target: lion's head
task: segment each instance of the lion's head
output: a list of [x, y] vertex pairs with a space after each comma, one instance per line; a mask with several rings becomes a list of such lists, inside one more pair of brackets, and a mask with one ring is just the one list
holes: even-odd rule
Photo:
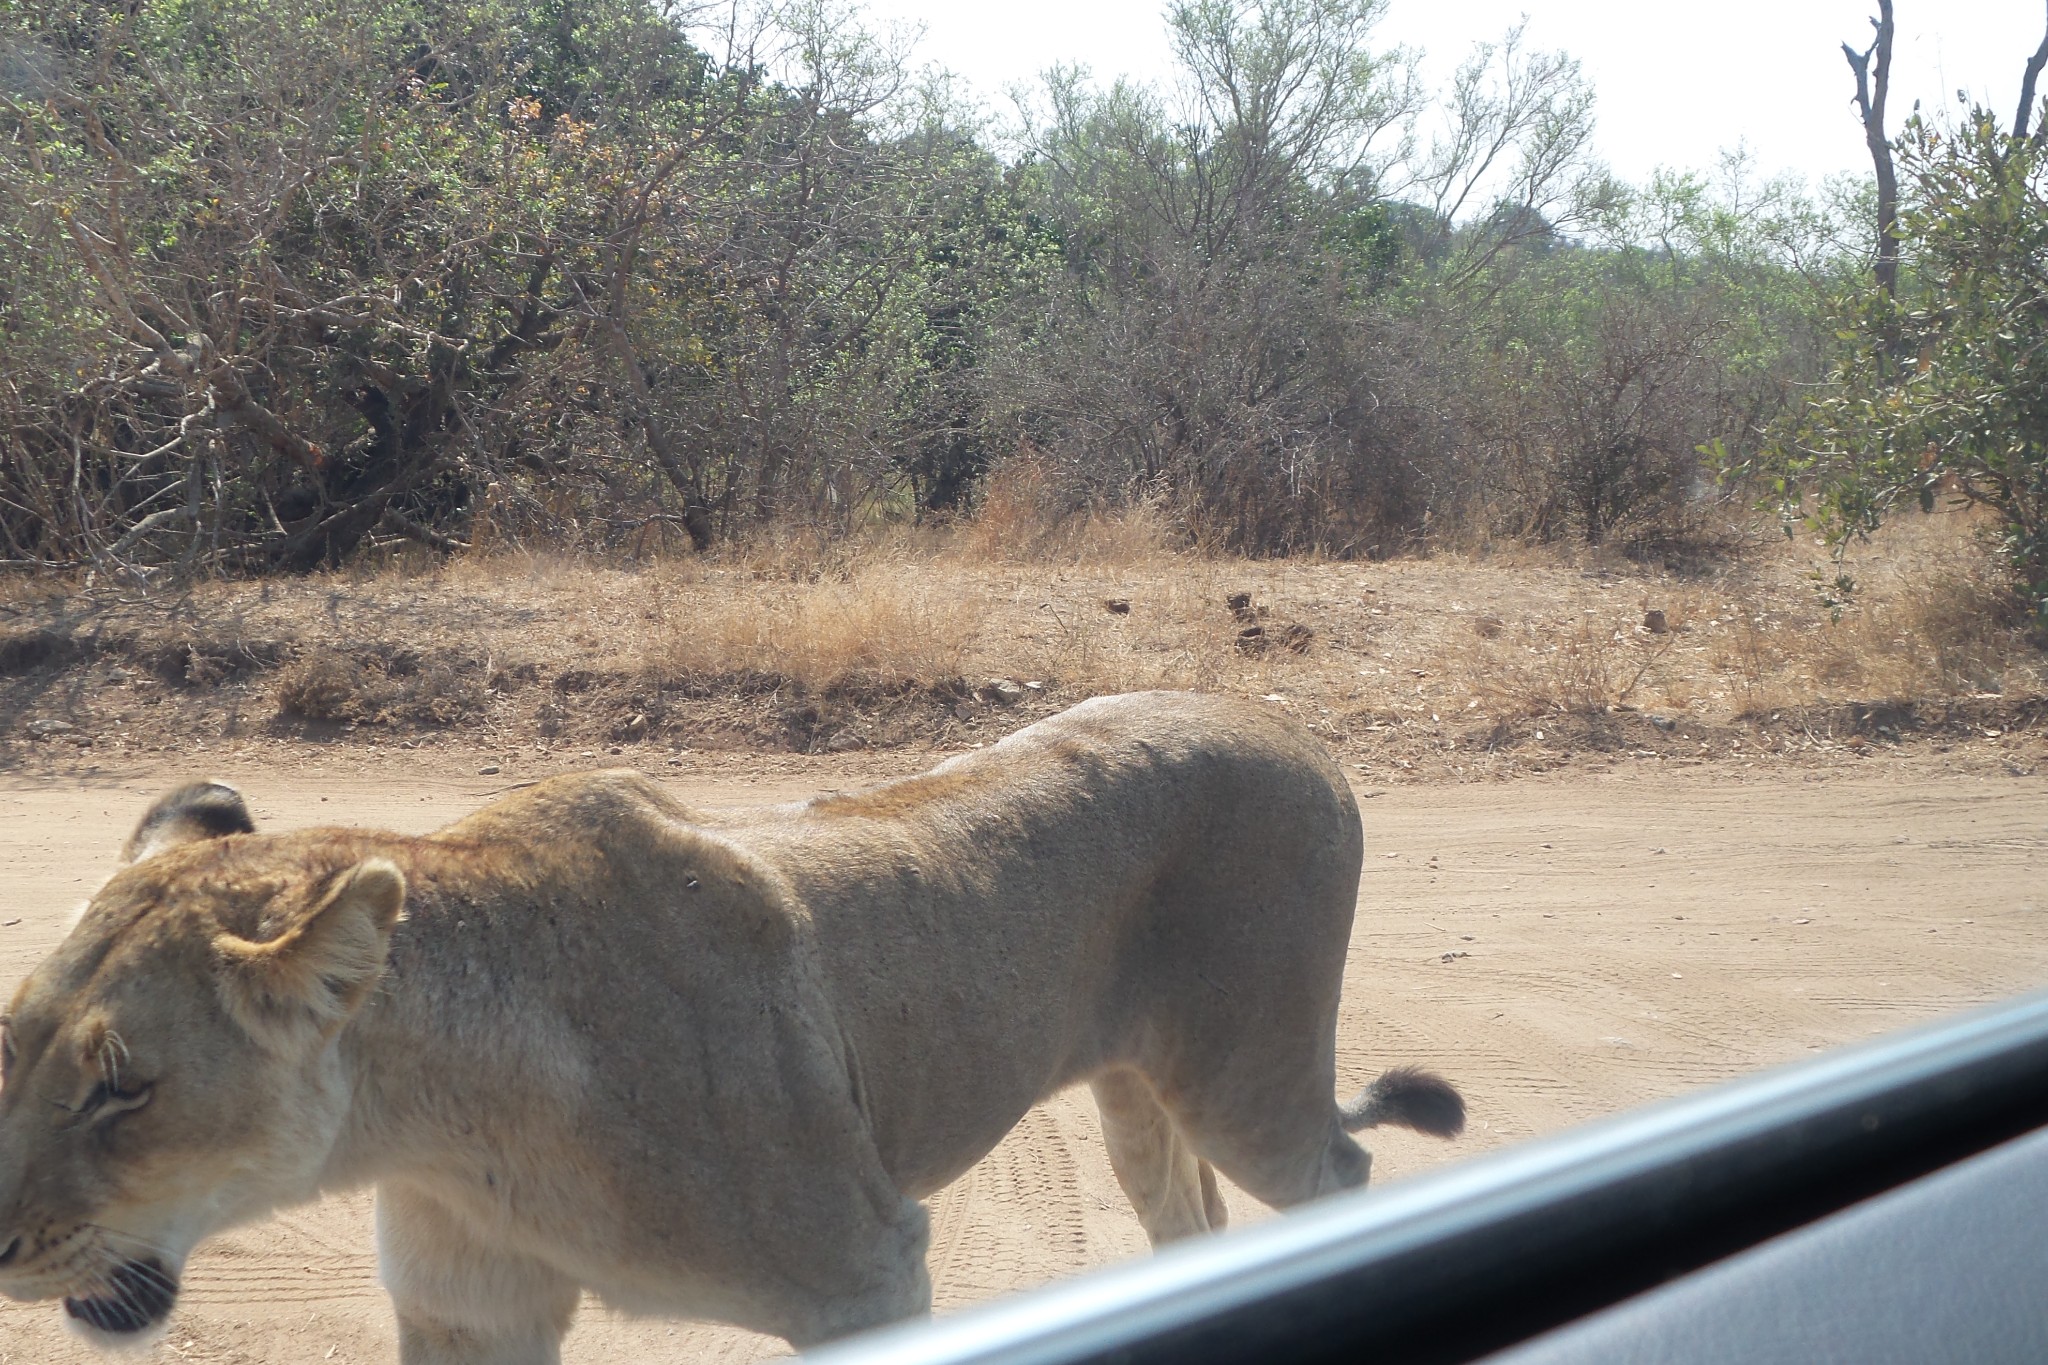
[[19, 986], [0, 1031], [0, 1293], [22, 1300], [62, 1297], [68, 1315], [91, 1333], [129, 1339], [164, 1321], [174, 1303], [184, 1260], [202, 1236], [312, 1195], [345, 1113], [347, 1093], [333, 1039], [381, 975], [404, 895], [404, 879], [392, 863], [374, 858], [329, 870], [254, 855], [253, 825], [237, 793], [219, 784], [201, 782], [159, 800], [130, 839], [122, 868], [95, 896], [65, 941]]

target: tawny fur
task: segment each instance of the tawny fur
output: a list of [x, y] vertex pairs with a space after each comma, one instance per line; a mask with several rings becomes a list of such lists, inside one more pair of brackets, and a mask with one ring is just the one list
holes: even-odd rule
[[1094, 1086], [1116, 1175], [1155, 1242], [1221, 1225], [1217, 1170], [1276, 1207], [1364, 1183], [1371, 1161], [1344, 1130], [1388, 1121], [1450, 1134], [1463, 1119], [1455, 1090], [1422, 1072], [1392, 1071], [1341, 1111], [1335, 1102], [1334, 1029], [1362, 853], [1357, 805], [1329, 757], [1300, 729], [1246, 703], [1164, 692], [1092, 701], [925, 775], [862, 793], [708, 819], [691, 814], [637, 772], [550, 779], [425, 838], [343, 829], [247, 834], [240, 801], [205, 783], [159, 802], [77, 928], [15, 995], [0, 1106], [0, 1290], [19, 1298], [67, 1296], [73, 1316], [118, 1332], [161, 1318], [192, 1245], [218, 1228], [333, 1189], [376, 1183], [382, 1276], [395, 1301], [405, 1362], [552, 1361], [582, 1288], [630, 1310], [719, 1318], [807, 1343], [929, 1309], [924, 1197], [967, 1170], [1038, 1100], [1079, 1081]]

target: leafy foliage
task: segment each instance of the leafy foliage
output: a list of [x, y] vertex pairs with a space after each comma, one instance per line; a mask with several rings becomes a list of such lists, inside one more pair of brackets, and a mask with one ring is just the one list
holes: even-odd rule
[[1897, 144], [1904, 202], [1898, 224], [1902, 266], [1897, 299], [1872, 286], [1846, 294], [1839, 309], [1840, 352], [1827, 387], [1788, 429], [1770, 465], [1781, 501], [1791, 514], [1805, 513], [1837, 544], [1867, 533], [1901, 504], [1930, 508], [1945, 490], [1997, 513], [2002, 551], [2026, 597], [2048, 622], [2048, 152], [2034, 139], [2009, 136], [1980, 108], [1950, 132], [1915, 118]]
[[438, 0], [234, 0], [226, 5], [7, 11], [8, 41], [32, 80], [0, 106], [10, 137], [0, 168], [8, 271], [23, 283], [9, 298], [7, 458], [0, 479], [0, 543], [16, 563], [195, 563], [298, 570], [337, 562], [379, 528], [447, 546], [470, 526], [605, 538], [670, 526], [701, 546], [741, 520], [786, 515], [845, 516], [888, 484], [893, 454], [954, 421], [936, 382], [937, 331], [971, 332], [984, 264], [1001, 273], [1004, 233], [942, 211], [958, 191], [1001, 185], [993, 166], [917, 109], [884, 129], [883, 106], [902, 92], [896, 68], [816, 13], [811, 31], [754, 33], [719, 62], [686, 41], [673, 15], [638, 0], [559, 0], [536, 8]]
[[1593, 94], [1568, 56], [1527, 50], [1518, 30], [1476, 48], [1441, 101], [1424, 98], [1408, 54], [1373, 44], [1384, 0], [1185, 0], [1167, 13], [1182, 78], [1160, 90], [1054, 72], [1006, 144], [829, 2], [728, 14], [715, 33], [670, 0], [94, 0], [0, 12], [0, 561], [127, 573], [305, 571], [398, 536], [446, 549], [506, 537], [622, 547], [709, 546], [752, 525], [797, 521], [831, 534], [872, 517], [945, 515], [970, 506], [993, 466], [1020, 454], [1051, 473], [1070, 506], [1148, 500], [1195, 540], [1247, 552], [1377, 554], [1444, 537], [1510, 535], [1646, 545], [1688, 534], [1702, 486], [1699, 445], [1742, 458], [1817, 366], [1813, 302], [1836, 268], [1831, 216], [1788, 189], [1670, 178], [1632, 193], [1589, 158]]
[[1707, 501], [1711, 464], [1700, 457], [1703, 446], [1724, 461], [1752, 454], [1764, 425], [1798, 404], [1798, 380], [1816, 372], [1822, 349], [1816, 276], [1832, 279], [1839, 255], [1826, 237], [1831, 222], [1785, 181], [1755, 183], [1740, 158], [1731, 158], [1716, 176], [1664, 174], [1640, 191], [1616, 190], [1603, 205], [1586, 245], [1531, 243], [1501, 257], [1451, 304], [1470, 341], [1463, 390], [1471, 395], [1470, 496], [1489, 498], [1496, 530], [1525, 537], [1575, 536], [1587, 542], [1655, 543], [1688, 534]]

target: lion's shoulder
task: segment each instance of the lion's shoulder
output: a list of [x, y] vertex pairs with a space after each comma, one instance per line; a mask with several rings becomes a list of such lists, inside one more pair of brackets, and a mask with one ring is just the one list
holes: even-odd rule
[[624, 833], [694, 823], [697, 817], [647, 775], [631, 768], [556, 775], [515, 790], [438, 832], [434, 837], [446, 842], [545, 839], [579, 841], [594, 837], [616, 838]]

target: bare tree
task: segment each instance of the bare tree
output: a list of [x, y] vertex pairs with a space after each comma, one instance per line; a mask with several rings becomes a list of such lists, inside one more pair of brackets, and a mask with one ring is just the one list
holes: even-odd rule
[[1190, 181], [1218, 206], [1211, 215], [1243, 233], [1284, 210], [1285, 201], [1297, 184], [1378, 186], [1388, 162], [1400, 149], [1386, 146], [1388, 135], [1413, 118], [1419, 99], [1412, 71], [1403, 68], [1404, 53], [1375, 54], [1367, 43], [1386, 8], [1386, 0], [1270, 0], [1253, 7], [1233, 0], [1185, 0], [1169, 9], [1170, 36], [1186, 77], [1193, 118], [1182, 118], [1182, 127], [1210, 130], [1189, 145]]
[[1896, 296], [1899, 255], [1897, 231], [1898, 193], [1890, 142], [1885, 132], [1885, 115], [1894, 33], [1892, 0], [1879, 0], [1879, 17], [1870, 21], [1875, 32], [1871, 46], [1860, 53], [1846, 42], [1841, 46], [1856, 79], [1856, 101], [1874, 166], [1878, 194], [1875, 274], [1887, 296]]
[[[2043, 41], [2025, 64], [2013, 133], [2015, 139], [2026, 138], [2033, 111], [2037, 81], [2044, 67], [2048, 67], [2048, 34], [2044, 34]], [[2037, 144], [2048, 142], [2048, 121], [2033, 131], [2032, 137]]]
[[1444, 124], [1392, 192], [1417, 195], [1431, 212], [1441, 241], [1437, 249], [1452, 256], [1443, 279], [1453, 287], [1474, 280], [1504, 250], [1549, 235], [1600, 208], [1613, 194], [1604, 169], [1591, 160], [1594, 96], [1576, 60], [1561, 52], [1530, 51], [1523, 45], [1524, 24], [1517, 24], [1497, 43], [1478, 43], [1458, 71], [1444, 109]]

